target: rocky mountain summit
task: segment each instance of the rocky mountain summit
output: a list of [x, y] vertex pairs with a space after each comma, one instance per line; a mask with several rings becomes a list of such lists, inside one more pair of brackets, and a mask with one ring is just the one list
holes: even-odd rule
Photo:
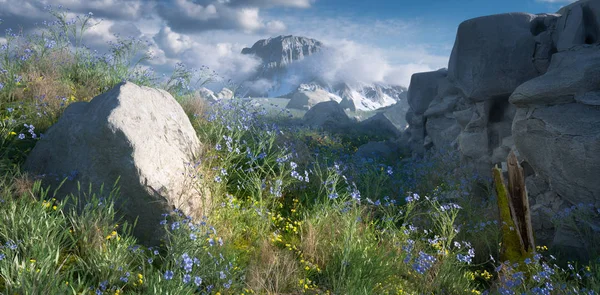
[[[429, 149], [450, 147], [459, 151], [464, 162], [475, 164], [481, 174], [490, 175], [492, 166], [505, 161], [510, 150], [516, 151], [525, 170], [534, 230], [538, 244], [565, 247], [567, 253], [585, 253], [585, 246], [577, 228], [568, 225], [554, 226], [552, 219], [582, 206], [600, 207], [600, 94], [600, 1], [583, 0], [564, 7], [555, 14], [508, 13], [474, 18], [460, 24], [447, 69], [413, 75], [408, 92], [409, 109], [406, 118], [410, 126], [403, 136], [416, 156]], [[593, 228], [600, 228], [600, 223], [591, 220]]]
[[243, 48], [241, 54], [252, 54], [262, 59], [263, 72], [271, 69], [282, 68], [290, 64], [295, 61], [301, 60], [310, 55], [320, 51], [323, 46], [321, 42], [314, 39], [304, 37], [288, 35], [289, 36], [280, 36], [273, 38], [259, 40], [250, 48]]
[[[354, 110], [373, 110], [392, 105], [406, 98], [406, 88], [398, 85], [387, 85], [375, 83], [352, 83], [343, 81], [331, 83], [313, 74], [306, 74], [297, 66], [313, 56], [329, 48], [319, 41], [314, 39], [290, 35], [260, 40], [250, 48], [244, 48], [241, 54], [252, 54], [262, 59], [262, 65], [254, 77], [247, 82], [250, 86], [254, 83], [270, 86], [263, 89], [249, 91], [245, 96], [260, 97], [282, 97], [289, 98], [311, 96], [313, 101], [327, 101], [334, 100], [341, 104], [344, 109]], [[293, 108], [305, 109], [308, 105], [291, 102], [289, 106]]]

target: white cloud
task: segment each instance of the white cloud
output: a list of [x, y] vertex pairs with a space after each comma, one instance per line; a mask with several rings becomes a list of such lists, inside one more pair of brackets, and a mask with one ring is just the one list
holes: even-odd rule
[[378, 19], [285, 14], [264, 9], [283, 6], [287, 9], [305, 9], [310, 7], [316, 0], [165, 0], [161, 1], [131, 0], [22, 0], [18, 6], [9, 0], [0, 0], [0, 16], [5, 22], [2, 26], [17, 28], [17, 24], [24, 25], [25, 32], [33, 28], [33, 22], [54, 19], [43, 9], [46, 4], [61, 5], [72, 10], [67, 17], [94, 12], [93, 22], [103, 19], [100, 23], [87, 31], [83, 43], [100, 52], [106, 52], [108, 41], [116, 42], [115, 33], [124, 37], [131, 36], [150, 41], [150, 48], [155, 58], [147, 63], [156, 68], [157, 72], [169, 74], [177, 62], [183, 62], [192, 69], [206, 65], [227, 79], [231, 78], [239, 82], [251, 76], [259, 61], [253, 57], [241, 54], [241, 48], [252, 46], [257, 40], [284, 34], [290, 34], [315, 38], [334, 48], [332, 52], [325, 52], [314, 60], [297, 66], [297, 77], [310, 73], [331, 81], [347, 80], [365, 82], [380, 82], [407, 85], [412, 72], [434, 70], [445, 65], [450, 51], [423, 45], [427, 43], [440, 44], [439, 40], [422, 40], [423, 36], [429, 37], [427, 23], [421, 20]]
[[165, 27], [157, 34], [153, 38], [154, 43], [152, 47], [155, 57], [152, 63], [157, 66], [167, 65], [173, 65], [178, 62], [183, 62], [188, 67], [197, 69], [206, 66], [218, 73], [220, 76], [226, 79], [241, 80], [245, 79], [254, 72], [255, 68], [259, 65], [259, 61], [253, 57], [241, 54], [241, 50], [245, 44], [226, 42], [205, 42], [201, 36], [190, 36], [173, 32], [169, 27]]
[[[430, 63], [426, 60], [394, 64], [390, 63], [390, 59], [389, 52], [382, 49], [348, 40], [340, 40], [342, 41], [326, 42], [327, 49], [291, 66], [291, 71], [305, 77], [317, 77], [329, 83], [334, 84], [339, 82], [356, 83], [382, 83], [396, 85], [408, 86], [412, 74], [416, 72], [429, 71], [439, 68], [440, 63]], [[439, 57], [441, 64], [447, 64], [447, 59]]]

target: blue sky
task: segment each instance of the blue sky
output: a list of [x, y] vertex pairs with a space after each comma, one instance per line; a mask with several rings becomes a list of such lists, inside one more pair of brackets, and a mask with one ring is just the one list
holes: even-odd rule
[[155, 58], [145, 65], [161, 72], [169, 72], [177, 62], [183, 62], [190, 67], [208, 66], [225, 78], [240, 81], [250, 77], [261, 61], [240, 54], [242, 48], [250, 46], [260, 39], [282, 35], [298, 35], [318, 39], [335, 50], [334, 58], [327, 66], [328, 74], [349, 76], [358, 81], [408, 85], [411, 74], [446, 67], [459, 23], [474, 17], [509, 12], [554, 13], [561, 7], [573, 1], [563, 0], [378, 0], [117, 0], [21, 0], [18, 5], [12, 0], [0, 0], [0, 17], [5, 22], [0, 25], [0, 30], [21, 25], [26, 33], [33, 29], [33, 23], [51, 19], [43, 9], [45, 5], [61, 5], [72, 10], [69, 17], [93, 12], [95, 25], [83, 39], [88, 46], [101, 52], [107, 49], [107, 42], [116, 40], [114, 35], [131, 36], [147, 41]]

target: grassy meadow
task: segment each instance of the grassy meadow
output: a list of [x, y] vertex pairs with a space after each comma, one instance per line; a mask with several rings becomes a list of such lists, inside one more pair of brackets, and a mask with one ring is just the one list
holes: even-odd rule
[[[92, 26], [91, 14], [68, 20], [62, 11], [48, 9], [56, 21], [42, 24], [34, 36], [6, 28], [6, 41], [0, 49], [0, 294], [481, 294], [597, 294], [600, 289], [600, 266], [596, 248], [589, 249], [595, 258], [586, 263], [565, 261], [541, 244], [534, 255], [520, 263], [499, 261], [501, 234], [494, 189], [490, 179], [476, 175], [470, 167], [461, 165], [457, 154], [440, 150], [416, 159], [403, 154], [392, 160], [356, 158], [352, 153], [370, 137], [333, 134], [289, 124], [289, 119], [299, 117], [284, 110], [277, 111], [238, 98], [210, 105], [198, 98], [193, 90], [212, 78], [205, 69], [190, 69], [180, 63], [169, 77], [161, 77], [139, 64], [149, 57], [141, 40], [121, 38], [110, 46], [110, 53], [98, 54], [80, 44], [86, 29]], [[165, 228], [167, 235], [159, 247], [140, 246], [130, 234], [132, 225], [120, 222], [112, 200], [119, 197], [119, 183], [98, 188], [82, 183], [78, 195], [56, 196], [54, 187], [45, 186], [39, 176], [29, 174], [21, 168], [29, 152], [70, 103], [90, 100], [124, 80], [167, 90], [180, 102], [205, 147], [201, 158], [186, 165], [190, 191], [209, 192], [213, 199], [201, 220], [193, 220], [176, 209], [156, 226]], [[571, 212], [596, 210], [580, 205]], [[77, 181], [76, 177], [65, 175], [65, 181]], [[65, 206], [70, 201], [78, 206]]]

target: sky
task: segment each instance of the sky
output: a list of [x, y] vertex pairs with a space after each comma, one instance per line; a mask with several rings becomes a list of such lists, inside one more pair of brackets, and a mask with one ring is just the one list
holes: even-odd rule
[[209, 67], [226, 80], [231, 78], [236, 84], [251, 77], [261, 62], [254, 57], [240, 54], [243, 47], [250, 47], [258, 40], [281, 35], [294, 35], [315, 38], [334, 50], [333, 59], [326, 64], [330, 75], [348, 77], [367, 83], [374, 82], [407, 86], [413, 73], [435, 70], [447, 66], [458, 26], [462, 21], [479, 16], [510, 12], [553, 13], [574, 0], [199, 0], [0, 0], [0, 30], [22, 28], [24, 33], [30, 32], [45, 20], [50, 21], [54, 18], [44, 10], [45, 5], [62, 6], [70, 9], [67, 17], [92, 13], [91, 23], [96, 24], [84, 35], [83, 44], [104, 53], [110, 42], [116, 41], [115, 34], [134, 37], [145, 41], [154, 58], [143, 65], [168, 75], [179, 61], [191, 68]]

